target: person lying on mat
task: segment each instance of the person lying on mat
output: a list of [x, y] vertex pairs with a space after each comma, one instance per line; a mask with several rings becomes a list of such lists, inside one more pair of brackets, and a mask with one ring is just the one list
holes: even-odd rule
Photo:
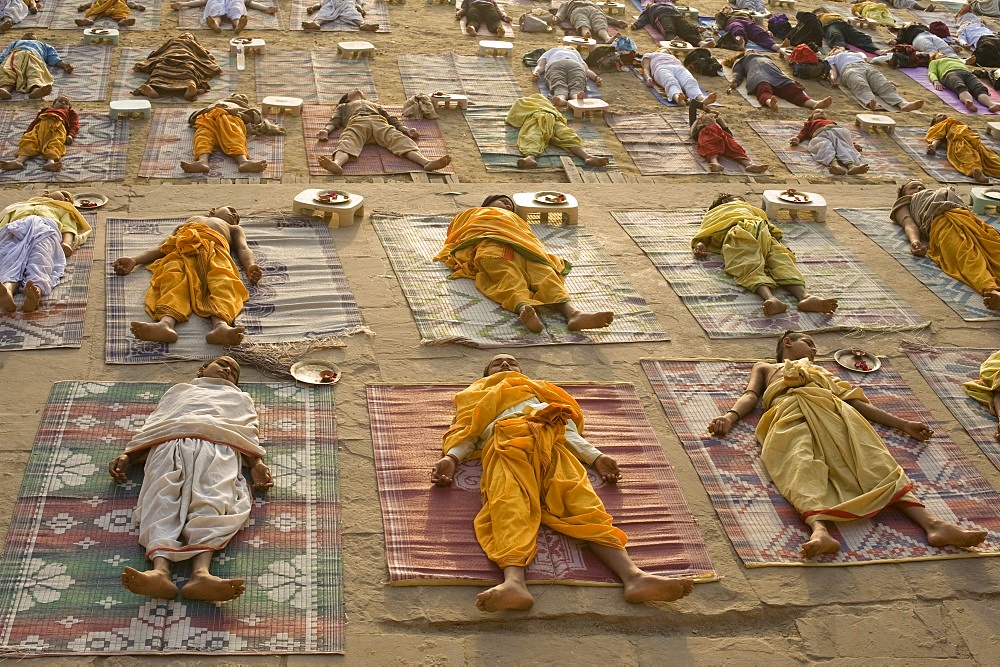
[[466, 33], [475, 36], [481, 28], [484, 24], [490, 33], [500, 37], [506, 36], [506, 32], [503, 23], [510, 23], [512, 18], [498, 6], [495, 0], [464, 0], [454, 14], [457, 21], [466, 18]]
[[959, 99], [972, 114], [978, 110], [976, 100], [994, 114], [1000, 110], [1000, 103], [992, 99], [986, 86], [968, 67], [962, 59], [955, 57], [946, 57], [934, 53], [928, 66], [928, 77], [936, 90], [943, 90], [947, 88], [958, 95]]
[[997, 18], [1000, 17], [1000, 0], [969, 0], [960, 8], [956, 14], [956, 19], [961, 19], [965, 14], [970, 13], [980, 16], [985, 16]]
[[[1000, 351], [992, 353], [981, 365], [978, 379], [964, 383], [963, 387], [968, 395], [974, 399], [986, 405], [991, 415], [995, 417], [1000, 417]], [[994, 435], [996, 441], [1000, 442], [1000, 424], [999, 422]]]
[[[920, 23], [911, 23], [900, 29], [893, 27], [888, 29], [895, 34], [895, 39], [890, 39], [888, 43], [892, 45], [902, 45], [909, 44], [917, 51], [927, 54], [939, 53], [949, 57], [959, 57], [953, 45], [931, 32], [928, 26]], [[872, 60], [874, 62], [882, 62], [891, 56], [886, 55]]]
[[705, 259], [710, 252], [721, 255], [725, 272], [732, 276], [737, 284], [761, 297], [765, 315], [772, 316], [785, 312], [787, 305], [773, 294], [780, 286], [797, 299], [799, 311], [832, 314], [838, 306], [838, 299], [827, 299], [812, 295], [805, 289], [805, 281], [795, 262], [795, 254], [780, 243], [782, 231], [769, 221], [764, 211], [746, 202], [741, 196], [722, 193], [712, 202], [708, 211], [703, 217], [700, 229], [691, 242], [694, 258]]
[[682, 106], [687, 104], [689, 99], [708, 104], [715, 103], [717, 96], [715, 92], [706, 96], [702, 91], [699, 83], [677, 58], [665, 48], [661, 48], [656, 51], [644, 55], [641, 60], [643, 81], [651, 88], [658, 84], [665, 92], [668, 100]]
[[853, 46], [877, 55], [880, 51], [868, 34], [861, 30], [850, 25], [844, 17], [837, 13], [827, 11], [823, 8], [817, 8], [814, 12], [823, 28], [824, 37], [827, 43], [831, 48]]
[[573, 98], [584, 100], [588, 78], [598, 84], [602, 83], [602, 78], [588, 67], [582, 56], [572, 45], [552, 47], [540, 56], [532, 74], [533, 80], [537, 82], [543, 77], [550, 90], [552, 102], [556, 107], [563, 108], [567, 106], [567, 100]]
[[919, 180], [911, 180], [901, 185], [890, 215], [891, 221], [903, 228], [910, 245], [910, 253], [917, 257], [928, 256], [948, 275], [964, 283], [982, 295], [984, 305], [987, 309], [1000, 311], [1000, 233], [969, 210], [964, 199], [949, 185], [929, 191]]
[[659, 0], [647, 5], [629, 27], [633, 30], [641, 29], [650, 24], [662, 34], [664, 40], [680, 39], [694, 46], [700, 47], [711, 48], [715, 46], [714, 41], [702, 38], [703, 28], [683, 16], [671, 0]]
[[366, 12], [363, 7], [365, 0], [323, 0], [306, 8], [307, 14], [312, 15], [313, 21], [303, 21], [301, 25], [304, 30], [317, 31], [321, 29], [324, 24], [335, 22], [342, 22], [354, 26], [363, 31], [374, 32], [378, 30], [380, 26], [376, 23], [365, 23]]
[[851, 4], [851, 12], [854, 16], [868, 20], [887, 26], [895, 26], [897, 22], [889, 10], [887, 5], [875, 0], [854, 0]]
[[812, 112], [797, 135], [788, 142], [793, 148], [805, 140], [809, 151], [819, 163], [828, 168], [830, 173], [836, 175], [853, 175], [866, 173], [870, 166], [862, 159], [860, 146], [854, 143], [850, 131], [827, 118], [825, 113], [821, 108]]
[[46, 160], [42, 169], [52, 172], [62, 171], [62, 158], [66, 153], [66, 147], [73, 143], [79, 131], [79, 118], [69, 99], [64, 96], [58, 96], [51, 106], [43, 108], [36, 116], [20, 139], [15, 159], [0, 161], [0, 168], [8, 171], [21, 170], [29, 158], [41, 156]]
[[960, 43], [971, 51], [972, 55], [965, 60], [967, 66], [977, 65], [983, 67], [1000, 67], [1000, 37], [977, 16], [971, 13], [967, 13], [958, 20], [958, 29], [957, 36]]
[[203, 47], [191, 33], [185, 33], [177, 37], [168, 39], [148, 55], [147, 59], [134, 64], [134, 71], [150, 74], [147, 81], [130, 94], [156, 99], [162, 96], [182, 96], [189, 101], [195, 100], [199, 94], [210, 91], [209, 80], [222, 74], [222, 69], [208, 50]]
[[889, 105], [899, 107], [901, 111], [908, 112], [920, 109], [926, 103], [921, 98], [909, 103], [898, 94], [896, 85], [888, 80], [878, 69], [870, 64], [867, 57], [862, 53], [851, 51], [841, 47], [831, 49], [825, 60], [830, 66], [830, 83], [835, 86], [841, 85], [850, 90], [851, 94], [872, 110], [879, 109], [879, 98]]
[[251, 106], [246, 95], [234, 93], [227, 97], [192, 113], [188, 119], [188, 124], [195, 128], [192, 144], [195, 162], [181, 161], [181, 169], [188, 173], [210, 173], [209, 159], [213, 151], [220, 149], [237, 163], [239, 173], [261, 173], [267, 168], [267, 160], [250, 161], [247, 146], [247, 136], [285, 135], [285, 128], [264, 118], [259, 110]]
[[77, 12], [86, 12], [83, 18], [74, 21], [77, 26], [85, 27], [94, 25], [95, 21], [104, 18], [114, 20], [119, 27], [129, 27], [135, 25], [136, 19], [130, 16], [130, 12], [133, 8], [137, 11], [145, 11], [145, 6], [129, 0], [94, 0], [77, 6]]
[[131, 327], [132, 334], [142, 340], [174, 344], [179, 339], [174, 327], [179, 322], [186, 322], [192, 313], [211, 320], [213, 327], [206, 337], [207, 342], [214, 345], [238, 345], [244, 338], [244, 327], [232, 325], [249, 297], [233, 257], [235, 255], [246, 271], [250, 283], [256, 286], [262, 277], [262, 270], [255, 262], [253, 253], [249, 247], [236, 209], [230, 205], [210, 209], [207, 216], [192, 216], [161, 244], [152, 246], [134, 256], [117, 258], [113, 266], [115, 273], [121, 276], [129, 275], [137, 265], [147, 265], [151, 273], [150, 286], [145, 296], [145, 308], [154, 323], [133, 321]]
[[[772, 35], [764, 28], [756, 23], [752, 15], [742, 11], [734, 11], [733, 8], [726, 6], [715, 15], [715, 22], [718, 30], [732, 36], [741, 50], [745, 47], [748, 42], [755, 44], [766, 50], [777, 52], [779, 48]], [[723, 44], [721, 38], [718, 44]]]
[[63, 190], [54, 191], [43, 190], [42, 195], [23, 202], [15, 202], [0, 211], [0, 228], [20, 219], [31, 216], [37, 216], [55, 221], [61, 235], [61, 248], [66, 258], [71, 257], [75, 250], [82, 246], [92, 234], [92, 228], [74, 205], [74, 197], [70, 192]]
[[927, 155], [935, 155], [942, 145], [946, 146], [948, 161], [956, 170], [980, 183], [990, 183], [990, 177], [1000, 177], [1000, 157], [993, 151], [984, 145], [979, 135], [963, 122], [948, 117], [942, 113], [933, 116], [930, 128], [927, 132], [925, 138], [928, 143], [926, 151]]
[[524, 169], [530, 169], [538, 167], [537, 156], [544, 152], [549, 144], [566, 150], [583, 160], [589, 166], [606, 167], [610, 160], [605, 157], [594, 156], [585, 150], [579, 135], [568, 126], [564, 117], [554, 105], [540, 93], [516, 99], [505, 119], [506, 124], [519, 128], [517, 143], [518, 149], [525, 156], [517, 160], [517, 167]]
[[450, 277], [473, 279], [478, 290], [505, 309], [518, 315], [520, 322], [536, 334], [544, 329], [536, 308], [550, 305], [566, 319], [570, 331], [608, 327], [615, 317], [612, 312], [585, 313], [573, 306], [566, 288], [564, 277], [572, 267], [564, 260], [548, 253], [525, 220], [515, 213], [513, 200], [508, 195], [498, 194], [486, 198], [481, 207], [468, 209], [456, 215], [450, 222], [444, 246], [433, 259], [445, 263], [453, 272]]
[[803, 560], [839, 552], [840, 543], [830, 535], [828, 523], [869, 517], [892, 505], [925, 530], [930, 546], [970, 548], [983, 542], [988, 532], [980, 530], [967, 530], [934, 516], [912, 493], [913, 485], [868, 420], [891, 427], [921, 442], [930, 438], [934, 432], [922, 423], [904, 420], [871, 405], [862, 391], [814, 363], [816, 345], [808, 334], [789, 331], [779, 339], [775, 363], [761, 362], [754, 365], [745, 392], [727, 413], [709, 422], [708, 433], [722, 438], [762, 400], [765, 410], [756, 429], [756, 440], [761, 443], [761, 461], [775, 485], [811, 529], [811, 538], [800, 547]]
[[[601, 8], [589, 0], [569, 0], [560, 5], [556, 14], [557, 23], [569, 23], [577, 34], [584, 39], [594, 39], [599, 43], [608, 44], [611, 40], [608, 28], [611, 21]], [[625, 27], [625, 23], [614, 21], [616, 27]]]
[[238, 388], [240, 365], [232, 358], [224, 355], [202, 365], [194, 379], [171, 386], [121, 454], [109, 463], [109, 473], [117, 484], [126, 483], [131, 465], [145, 462], [143, 480], [133, 516], [139, 531], [139, 542], [154, 566], [145, 572], [126, 566], [120, 577], [122, 585], [135, 594], [170, 600], [179, 593], [171, 577], [171, 563], [192, 559], [191, 576], [179, 591], [184, 599], [220, 602], [239, 597], [245, 590], [243, 579], [222, 579], [210, 573], [211, 561], [216, 552], [224, 549], [249, 518], [254, 499], [242, 468], [246, 464], [254, 491], [265, 491], [274, 485], [270, 469], [263, 461], [266, 451], [259, 443], [258, 416], [251, 396]]
[[423, 155], [416, 144], [419, 134], [416, 130], [405, 126], [401, 121], [387, 112], [381, 105], [367, 100], [361, 90], [355, 89], [341, 97], [330, 120], [317, 135], [319, 141], [326, 142], [333, 131], [343, 128], [339, 140], [332, 157], [321, 156], [318, 161], [321, 167], [337, 175], [343, 175], [343, 166], [351, 159], [357, 159], [366, 144], [375, 144], [422, 167], [426, 171], [437, 171], [451, 163], [451, 158], [448, 154], [432, 160]]
[[256, 0], [182, 0], [173, 2], [169, 5], [173, 10], [178, 11], [185, 8], [205, 7], [203, 14], [203, 19], [209, 28], [216, 33], [222, 33], [221, 20], [228, 18], [234, 29], [234, 34], [238, 35], [246, 28], [248, 21], [247, 8], [254, 9], [272, 15], [278, 13], [278, 6]]
[[20, 39], [11, 43], [0, 55], [0, 100], [10, 100], [14, 91], [27, 93], [29, 99], [40, 99], [51, 92], [54, 81], [49, 68], [54, 67], [62, 70], [68, 74], [73, 73], [74, 66], [60, 58], [55, 48], [35, 37], [34, 33], [27, 32]]
[[829, 107], [832, 103], [832, 96], [818, 101], [809, 97], [802, 85], [789, 78], [771, 59], [769, 55], [761, 52], [745, 52], [726, 59], [723, 64], [732, 68], [733, 78], [729, 83], [728, 94], [745, 81], [748, 93], [754, 95], [762, 107], [766, 107], [773, 110], [778, 108], [778, 97], [798, 106], [813, 109], [821, 109]]
[[742, 145], [737, 141], [726, 122], [717, 109], [697, 102], [690, 102], [689, 107], [689, 122], [691, 139], [696, 143], [698, 154], [708, 161], [710, 173], [722, 173], [724, 168], [719, 161], [719, 157], [726, 157], [741, 164], [748, 173], [759, 174], [767, 171], [769, 165], [754, 163], [749, 157]]
[[0, 33], [10, 30], [14, 25], [19, 23], [30, 14], [38, 14], [38, 4], [36, 0], [0, 0]]
[[438, 487], [452, 486], [457, 466], [467, 459], [482, 459], [481, 491], [484, 505], [473, 523], [477, 538], [486, 555], [503, 570], [503, 582], [477, 595], [476, 607], [482, 611], [528, 610], [535, 602], [525, 583], [525, 569], [536, 555], [537, 533], [541, 524], [570, 537], [585, 541], [593, 554], [623, 581], [625, 601], [633, 603], [676, 600], [691, 593], [694, 583], [688, 579], [669, 579], [647, 573], [637, 567], [625, 550], [626, 535], [618, 528], [593, 489], [583, 464], [589, 464], [604, 483], [616, 484], [622, 477], [616, 460], [594, 448], [581, 434], [584, 419], [578, 403], [559, 386], [523, 375], [516, 358], [500, 353], [488, 363], [483, 377], [455, 396], [456, 416], [443, 441], [444, 456], [432, 467], [431, 482]]

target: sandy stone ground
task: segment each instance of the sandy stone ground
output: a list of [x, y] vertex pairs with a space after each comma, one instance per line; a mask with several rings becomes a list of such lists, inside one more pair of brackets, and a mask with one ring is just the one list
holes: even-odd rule
[[[629, 606], [615, 588], [534, 587], [537, 602], [532, 612], [483, 615], [473, 605], [477, 587], [389, 587], [365, 393], [366, 382], [471, 382], [494, 352], [458, 346], [422, 346], [395, 275], [369, 222], [331, 232], [367, 325], [377, 334], [352, 336], [344, 348], [325, 353], [346, 372], [336, 391], [340, 437], [347, 636], [345, 656], [38, 659], [33, 664], [360, 664], [796, 664], [816, 662], [838, 665], [996, 664], [1000, 658], [1000, 559], [973, 559], [861, 567], [745, 569], [736, 556], [692, 466], [637, 364], [641, 358], [763, 358], [773, 351], [773, 339], [710, 341], [652, 265], [609, 214], [615, 208], [675, 208], [704, 205], [721, 190], [760, 195], [761, 179], [687, 176], [626, 185], [566, 185], [561, 174], [486, 174], [465, 122], [452, 111], [440, 121], [461, 182], [421, 184], [394, 177], [387, 183], [357, 178], [350, 188], [366, 197], [367, 211], [449, 213], [477, 204], [490, 192], [530, 187], [561, 188], [581, 201], [581, 224], [597, 235], [671, 334], [671, 343], [535, 347], [515, 350], [527, 373], [555, 381], [622, 381], [634, 384], [699, 524], [721, 582], [697, 586], [691, 597], [674, 604]], [[291, 199], [309, 180], [298, 118], [288, 120], [284, 182], [250, 186], [224, 183], [189, 185], [149, 182], [136, 176], [148, 123], [135, 120], [125, 184], [89, 184], [112, 198], [97, 224], [95, 263], [82, 348], [1, 354], [0, 367], [5, 399], [0, 407], [0, 482], [9, 489], [0, 499], [0, 533], [7, 529], [42, 409], [53, 383], [62, 380], [178, 381], [193, 376], [196, 363], [112, 367], [104, 364], [104, 218], [111, 216], [155, 217], [204, 211], [211, 205], [234, 203], [245, 217], [289, 210]], [[839, 216], [831, 213], [826, 224], [833, 234], [934, 324], [926, 330], [899, 334], [817, 334], [820, 354], [856, 345], [889, 357], [928, 408], [994, 487], [1000, 489], [1000, 473], [973, 443], [898, 348], [903, 339], [947, 346], [1000, 347], [997, 322], [965, 323], [884, 252]], [[391, 7], [393, 33], [365, 36], [379, 47], [373, 70], [383, 103], [403, 102], [396, 53], [476, 53], [475, 39], [460, 36], [450, 7], [414, 1]], [[894, 184], [820, 177], [809, 187], [835, 206], [886, 206], [894, 199]], [[804, 118], [804, 111], [757, 112], [737, 97], [722, 99], [743, 143], [774, 166], [775, 177], [762, 179], [800, 188], [810, 181], [791, 176], [742, 121], [750, 117]], [[604, 96], [617, 111], [649, 113], [664, 110], [630, 74], [605, 75]], [[269, 49], [333, 49], [339, 35], [254, 31], [267, 41]], [[524, 91], [532, 90], [529, 71], [518, 62], [523, 51], [555, 43], [555, 36], [517, 34], [514, 70]], [[165, 9], [160, 33], [124, 33], [122, 45], [151, 47], [176, 32], [176, 16]], [[42, 184], [0, 187], [0, 205], [41, 192]], [[626, 174], [639, 174], [607, 128], [600, 128]], [[847, 123], [858, 110], [845, 96], [835, 93], [834, 117]], [[925, 126], [930, 114], [946, 108], [934, 98], [923, 112], [896, 121]], [[39, 31], [39, 36], [56, 44], [77, 43], [78, 32]], [[197, 36], [219, 53], [226, 51], [225, 39], [203, 31]], [[240, 89], [254, 97], [252, 58], [240, 81]], [[898, 73], [890, 73], [911, 99], [921, 90]], [[248, 367], [242, 377], [251, 382], [267, 378]], [[647, 34], [637, 32], [640, 49], [652, 48]], [[281, 12], [288, 17], [290, 0], [280, 0]], [[722, 92], [721, 78], [705, 85]], [[527, 7], [510, 5], [514, 18]], [[712, 0], [701, 11], [718, 9]]]

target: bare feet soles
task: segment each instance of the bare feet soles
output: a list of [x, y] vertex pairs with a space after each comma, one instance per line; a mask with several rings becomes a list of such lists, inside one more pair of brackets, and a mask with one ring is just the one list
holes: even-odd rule
[[838, 307], [838, 299], [826, 299], [812, 295], [810, 295], [798, 302], [798, 310], [805, 312], [815, 312], [827, 314], [832, 314]]
[[685, 579], [670, 579], [645, 573], [624, 584], [624, 599], [628, 602], [633, 604], [656, 601], [667, 602], [673, 601], [689, 595], [693, 588], [693, 581]]
[[567, 328], [572, 331], [575, 331], [587, 329], [604, 328], [608, 326], [613, 322], [614, 316], [612, 312], [606, 312], [588, 313], [578, 313], [567, 319]]
[[537, 167], [537, 161], [534, 157], [530, 156], [526, 156], [517, 160], [517, 167], [523, 169], [532, 169]]
[[836, 163], [832, 163], [828, 168], [828, 170], [831, 174], [838, 175], [846, 175], [848, 170]]
[[10, 100], [12, 96], [12, 92], [6, 88], [0, 86], [0, 99], [5, 100]]
[[322, 156], [318, 158], [319, 165], [331, 173], [338, 175], [343, 175], [343, 168], [332, 159], [326, 156]]
[[832, 105], [832, 97], [827, 97], [823, 99], [816, 102], [814, 109], [824, 109]]
[[6, 286], [0, 286], [0, 307], [6, 312], [15, 312], [16, 306], [12, 295]]
[[981, 169], [978, 169], [973, 171], [970, 175], [976, 182], [986, 184], [990, 182], [990, 180], [984, 173]]
[[763, 309], [766, 316], [772, 316], [783, 313], [787, 310], [787, 304], [776, 298], [772, 297], [772, 298], [765, 300], [763, 304]]
[[134, 336], [139, 339], [152, 342], [173, 343], [177, 341], [178, 337], [177, 333], [169, 326], [163, 322], [145, 322], [133, 321], [130, 326], [131, 331]]
[[983, 294], [983, 302], [985, 307], [991, 310], [1000, 311], [1000, 292], [996, 291], [988, 291]]
[[519, 321], [532, 332], [538, 333], [543, 330], [543, 325], [534, 308], [529, 305], [524, 305], [518, 315]]
[[811, 539], [801, 546], [800, 554], [802, 558], [808, 560], [824, 554], [835, 554], [839, 552], [840, 548], [840, 543], [825, 532], [820, 533], [814, 532]]
[[136, 18], [127, 18], [118, 22], [119, 27], [129, 27], [134, 26], [136, 22]]
[[120, 577], [122, 585], [133, 593], [161, 599], [171, 599], [176, 597], [178, 589], [169, 576], [154, 570], [142, 572], [130, 567], [126, 567]]
[[244, 14], [239, 18], [234, 27], [234, 32], [237, 36], [244, 30], [248, 22], [248, 16]]
[[708, 164], [709, 170], [712, 173], [721, 173], [724, 171], [724, 167], [720, 164], [716, 162]]
[[477, 597], [476, 606], [480, 611], [495, 612], [506, 610], [526, 611], [533, 606], [534, 598], [526, 588], [509, 582], [505, 582], [480, 593]]
[[0, 162], [0, 168], [7, 171], [11, 171], [24, 169], [24, 165], [14, 159], [9, 161], [4, 161]]
[[763, 173], [767, 171], [769, 167], [765, 164], [752, 164], [745, 166], [746, 173], [758, 174]]
[[716, 102], [717, 98], [717, 92], [711, 92], [702, 102], [705, 106], [710, 105]]
[[244, 579], [222, 579], [213, 575], [192, 575], [191, 579], [182, 587], [181, 594], [185, 599], [218, 602], [230, 600], [240, 596], [245, 592]]
[[476, 29], [472, 26], [467, 24], [465, 30], [468, 35], [470, 35], [475, 36], [477, 33]]
[[197, 98], [198, 92], [197, 88], [193, 85], [188, 85], [183, 94], [184, 99], [188, 101], [193, 101]]
[[22, 305], [22, 311], [27, 313], [34, 312], [37, 308], [42, 296], [41, 289], [30, 280], [23, 286], [24, 299]]
[[450, 164], [452, 160], [448, 154], [439, 158], [430, 161], [423, 167], [425, 171], [435, 171], [443, 168]]
[[310, 31], [317, 31], [321, 30], [321, 25], [316, 22], [302, 22], [301, 26], [303, 30]]
[[47, 171], [52, 172], [58, 172], [62, 170], [62, 165], [61, 161], [53, 161], [51, 162], [46, 162], [42, 168]]
[[206, 340], [209, 344], [220, 345], [237, 345], [243, 340], [245, 328], [241, 326], [233, 327], [223, 322], [219, 322], [206, 336]]
[[925, 102], [924, 100], [917, 100], [906, 104], [901, 107], [901, 111], [906, 112], [914, 111], [922, 108]]
[[584, 160], [585, 164], [590, 166], [605, 167], [609, 164], [609, 159], [604, 157], [599, 157], [593, 156]]
[[767, 101], [766, 106], [770, 109], [775, 111], [778, 107], [778, 101], [776, 97], [770, 97]]
[[210, 173], [210, 166], [198, 161], [192, 162], [181, 161], [180, 166], [185, 173]]
[[86, 18], [76, 19], [75, 18], [74, 22], [77, 26], [82, 27], [86, 27], [94, 25], [94, 21]]
[[52, 85], [44, 85], [42, 86], [37, 86], [30, 90], [27, 96], [31, 99], [39, 99], [49, 94], [52, 90]]
[[940, 547], [951, 546], [965, 548], [976, 546], [988, 536], [986, 531], [965, 530], [954, 524], [942, 522], [937, 527], [927, 531], [928, 542], [931, 546]]
[[977, 104], [973, 101], [970, 100], [963, 102], [965, 106], [970, 112], [975, 113], [978, 111]]
[[267, 166], [267, 160], [260, 160], [258, 161], [248, 161], [238, 166], [238, 171], [241, 173], [260, 173], [266, 170]]
[[155, 99], [159, 98], [159, 94], [150, 86], [148, 84], [144, 84], [136, 89], [135, 93], [142, 96], [152, 99]]
[[863, 174], [869, 171], [869, 164], [858, 164], [850, 167], [846, 172], [850, 175], [854, 175]]

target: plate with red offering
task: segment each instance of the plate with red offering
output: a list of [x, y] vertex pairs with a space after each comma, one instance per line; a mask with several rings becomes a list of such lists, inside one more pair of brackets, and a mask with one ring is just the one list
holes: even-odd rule
[[342, 374], [338, 367], [333, 363], [317, 360], [304, 360], [295, 363], [290, 368], [290, 373], [296, 380], [313, 385], [332, 385], [338, 383]]
[[82, 193], [74, 196], [73, 204], [77, 209], [84, 210], [90, 210], [98, 208], [105, 205], [109, 200], [106, 196], [96, 193]]
[[808, 193], [800, 192], [793, 189], [789, 189], [782, 192], [777, 196], [780, 200], [791, 203], [811, 203], [811, 198]]
[[567, 203], [567, 197], [565, 194], [553, 191], [543, 191], [541, 192], [537, 192], [534, 197], [534, 201], [538, 203], [555, 205]]
[[330, 190], [317, 193], [314, 198], [316, 202], [326, 204], [339, 204], [347, 202], [350, 198], [350, 194], [346, 192], [335, 190]]
[[834, 353], [834, 360], [843, 367], [851, 371], [865, 373], [871, 373], [876, 371], [880, 368], [881, 363], [877, 356], [871, 353], [861, 349], [843, 349]]

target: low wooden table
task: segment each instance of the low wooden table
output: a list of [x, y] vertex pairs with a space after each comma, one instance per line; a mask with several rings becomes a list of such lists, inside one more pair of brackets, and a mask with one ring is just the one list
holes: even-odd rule
[[857, 127], [867, 132], [874, 132], [880, 128], [887, 134], [893, 134], [896, 123], [891, 117], [885, 115], [877, 114], [860, 113], [856, 115], [855, 123]]
[[994, 187], [973, 187], [970, 192], [970, 207], [973, 213], [977, 215], [986, 215], [988, 209], [994, 209], [994, 215], [1000, 215], [1000, 200], [985, 196], [986, 191], [996, 192], [1000, 191], [1000, 188]]
[[494, 40], [480, 40], [479, 45], [478, 54], [482, 56], [500, 56], [512, 58], [513, 54], [513, 45], [511, 42]]
[[112, 120], [116, 120], [120, 118], [135, 118], [139, 117], [150, 120], [152, 113], [150, 100], [143, 99], [141, 100], [114, 100], [110, 102], [109, 109], [109, 114]]
[[338, 54], [342, 55], [350, 59], [373, 58], [375, 53], [375, 47], [372, 43], [365, 41], [347, 41], [338, 43], [337, 50]]
[[348, 193], [350, 199], [341, 203], [322, 203], [315, 200], [316, 195], [326, 190], [316, 188], [304, 190], [294, 197], [292, 210], [294, 214], [318, 215], [326, 219], [329, 226], [336, 227], [344, 227], [353, 225], [356, 218], [360, 221], [364, 215], [364, 198], [360, 195]]
[[447, 94], [445, 95], [431, 95], [430, 98], [435, 109], [451, 109], [453, 104], [455, 109], [464, 110], [468, 108], [468, 96], [460, 94]]
[[825, 199], [819, 194], [803, 192], [800, 194], [809, 195], [810, 202], [799, 203], [784, 201], [779, 196], [786, 190], [764, 190], [763, 195], [763, 207], [768, 218], [774, 221], [782, 210], [787, 211], [792, 219], [798, 219], [800, 213], [813, 214], [817, 222], [825, 222], [827, 207]]
[[99, 44], [118, 45], [120, 37], [118, 29], [108, 28], [89, 27], [83, 30], [83, 44]]
[[244, 53], [265, 54], [266, 43], [264, 39], [254, 38], [245, 38], [235, 37], [230, 40], [230, 51], [231, 55], [237, 55], [240, 46], [242, 46]]
[[513, 198], [516, 214], [526, 221], [532, 215], [537, 214], [542, 223], [548, 223], [550, 215], [558, 214], [560, 221], [566, 224], [578, 224], [578, 202], [573, 196], [566, 194], [566, 201], [560, 204], [547, 204], [535, 201], [536, 192], [514, 193]]
[[563, 44], [566, 45], [572, 46], [582, 54], [589, 54], [597, 45], [597, 41], [593, 39], [585, 39], [581, 37], [573, 36], [564, 36], [562, 40]]
[[603, 100], [594, 98], [580, 100], [572, 98], [567, 101], [569, 107], [572, 109], [573, 117], [585, 119], [592, 115], [596, 115], [603, 119], [605, 111], [609, 108], [609, 104]]
[[273, 110], [277, 110], [280, 113], [288, 113], [293, 116], [300, 116], [303, 103], [303, 99], [301, 98], [286, 96], [269, 96], [262, 99], [262, 113], [266, 114]]

